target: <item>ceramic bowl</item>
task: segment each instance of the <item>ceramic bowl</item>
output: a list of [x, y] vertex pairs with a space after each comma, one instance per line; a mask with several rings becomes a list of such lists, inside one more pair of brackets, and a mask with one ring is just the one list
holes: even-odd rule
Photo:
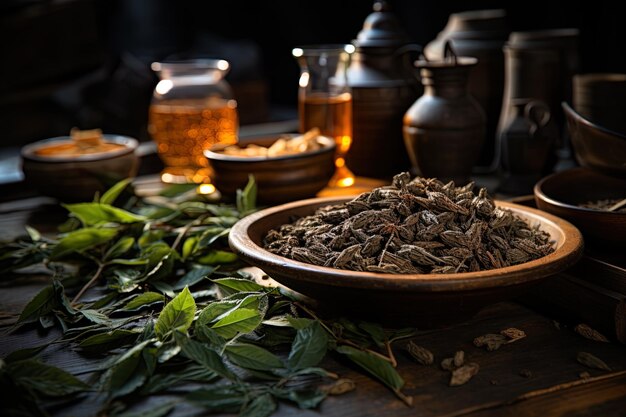
[[53, 197], [63, 202], [92, 201], [96, 192], [101, 193], [120, 180], [136, 175], [139, 164], [139, 159], [135, 152], [138, 145], [137, 140], [125, 136], [104, 134], [103, 139], [107, 142], [124, 145], [118, 149], [106, 152], [73, 156], [43, 156], [36, 153], [39, 149], [72, 140], [69, 136], [51, 138], [26, 145], [21, 149], [21, 161], [26, 183], [43, 195]]
[[614, 176], [626, 177], [626, 134], [621, 134], [610, 130], [591, 122], [580, 115], [570, 107], [567, 103], [563, 103], [562, 106], [565, 113], [573, 147], [578, 161], [583, 166]]
[[522, 290], [574, 264], [582, 254], [582, 237], [577, 228], [568, 222], [538, 210], [510, 203], [498, 202], [499, 206], [507, 208], [548, 232], [556, 243], [556, 251], [539, 259], [518, 265], [486, 271], [448, 274], [391, 274], [351, 271], [313, 265], [282, 257], [263, 249], [262, 241], [268, 231], [302, 216], [310, 215], [319, 207], [344, 201], [333, 198], [319, 198], [295, 202], [263, 210], [248, 216], [235, 224], [230, 233], [229, 242], [231, 249], [246, 262], [263, 270], [272, 278], [291, 289], [317, 300], [322, 311], [355, 316], [388, 324], [428, 327], [465, 320], [486, 305], [520, 295]]
[[[275, 157], [252, 157], [228, 155], [220, 152], [225, 146], [218, 145], [204, 152], [213, 170], [212, 181], [218, 190], [229, 200], [233, 200], [237, 189], [243, 189], [248, 182], [249, 174], [254, 175], [258, 191], [258, 201], [262, 204], [277, 204], [312, 197], [326, 186], [333, 174], [335, 169], [334, 161], [335, 143], [331, 138], [322, 136], [319, 140], [322, 144], [322, 148], [315, 151]], [[245, 141], [245, 145], [253, 143], [257, 145], [268, 147], [279, 138], [287, 135], [262, 137]]]
[[568, 220], [577, 226], [582, 232], [586, 239], [590, 239], [595, 243], [615, 243], [622, 244], [626, 243], [626, 213], [611, 212], [579, 207], [579, 204], [591, 201], [626, 198], [626, 178], [618, 178], [605, 175], [587, 168], [577, 168], [550, 175], [537, 183], [534, 189], [534, 194], [537, 208]]

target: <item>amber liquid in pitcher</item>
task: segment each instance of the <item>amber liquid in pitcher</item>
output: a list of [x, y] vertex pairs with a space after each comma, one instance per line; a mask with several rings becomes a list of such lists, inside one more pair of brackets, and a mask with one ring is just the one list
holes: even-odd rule
[[321, 134], [335, 139], [337, 147], [337, 154], [343, 156], [349, 149], [352, 139], [352, 98], [349, 93], [345, 93], [338, 96], [330, 96], [323, 94], [312, 94], [299, 101], [299, 110], [300, 132], [305, 132], [316, 127], [320, 129]]
[[175, 99], [152, 104], [149, 113], [149, 131], [157, 146], [157, 151], [166, 166], [161, 175], [162, 181], [172, 183], [182, 183], [191, 182], [200, 183], [209, 181], [211, 170], [203, 151], [218, 143], [233, 144], [237, 142], [237, 131], [238, 121], [236, 101], [217, 98], [207, 99]]

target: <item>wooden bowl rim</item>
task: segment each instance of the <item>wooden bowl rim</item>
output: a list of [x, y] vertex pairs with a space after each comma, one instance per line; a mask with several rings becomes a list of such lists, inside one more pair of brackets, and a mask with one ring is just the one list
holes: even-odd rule
[[[500, 201], [496, 202], [499, 207], [510, 209], [515, 213], [535, 222], [550, 223], [561, 234], [562, 242], [553, 253], [538, 259], [517, 265], [484, 271], [449, 274], [390, 274], [344, 270], [308, 264], [273, 254], [254, 243], [249, 236], [248, 229], [256, 222], [263, 218], [277, 213], [307, 206], [318, 206], [343, 202], [352, 198], [327, 197], [302, 200], [262, 210], [244, 218], [234, 225], [229, 235], [229, 242], [231, 249], [249, 263], [267, 271], [279, 270], [283, 273], [289, 273], [292, 279], [319, 285], [376, 290], [404, 290], [422, 292], [445, 292], [475, 290], [522, 284], [541, 279], [559, 272], [574, 264], [582, 256], [583, 246], [583, 238], [581, 232], [572, 224], [562, 219], [539, 210], [512, 203]], [[280, 276], [273, 276], [277, 281], [281, 281]]]
[[536, 198], [553, 206], [568, 210], [574, 212], [584, 213], [590, 216], [603, 216], [626, 217], [626, 213], [597, 210], [590, 208], [581, 207], [566, 203], [549, 196], [543, 189], [544, 185], [553, 181], [566, 177], [573, 172], [585, 172], [590, 173], [595, 176], [601, 177], [601, 174], [588, 168], [580, 167], [574, 169], [554, 173], [542, 179], [535, 184], [533, 191]]
[[103, 134], [102, 136], [105, 141], [117, 144], [124, 145], [124, 147], [117, 150], [106, 152], [81, 155], [77, 156], [57, 157], [49, 157], [37, 155], [35, 152], [38, 148], [57, 142], [62, 142], [71, 141], [71, 136], [62, 136], [50, 138], [38, 141], [25, 145], [21, 150], [21, 156], [23, 160], [54, 164], [63, 163], [92, 162], [102, 161], [116, 158], [130, 154], [135, 152], [138, 147], [138, 140], [127, 136], [114, 134]]
[[[308, 158], [325, 153], [334, 153], [336, 147], [336, 143], [332, 138], [322, 135], [317, 136], [323, 141], [322, 148], [311, 152], [305, 152], [274, 157], [266, 157], [260, 156], [252, 157], [227, 155], [218, 151], [232, 145], [219, 144], [215, 145], [209, 149], [204, 151], [205, 157], [211, 161], [232, 162], [236, 163], [241, 162], [262, 162], [288, 160], [292, 160]], [[294, 136], [294, 134], [282, 134], [284, 135], [262, 137], [256, 138], [256, 141], [269, 140], [274, 137], [274, 142], [281, 138], [289, 136]], [[255, 139], [246, 143], [246, 145], [255, 143]]]

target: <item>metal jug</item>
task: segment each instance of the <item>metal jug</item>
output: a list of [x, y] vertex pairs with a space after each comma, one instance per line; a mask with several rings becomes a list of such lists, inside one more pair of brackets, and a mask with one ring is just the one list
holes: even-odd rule
[[348, 82], [352, 90], [353, 104], [353, 141], [345, 162], [356, 175], [383, 179], [390, 178], [395, 174], [409, 169], [410, 163], [405, 148], [402, 135], [402, 121], [404, 113], [421, 94], [422, 89], [411, 63], [411, 54], [419, 52], [420, 47], [409, 43], [408, 36], [402, 28], [396, 16], [390, 11], [386, 1], [374, 3], [374, 11], [366, 18], [363, 28], [353, 42], [355, 49], [348, 72]]

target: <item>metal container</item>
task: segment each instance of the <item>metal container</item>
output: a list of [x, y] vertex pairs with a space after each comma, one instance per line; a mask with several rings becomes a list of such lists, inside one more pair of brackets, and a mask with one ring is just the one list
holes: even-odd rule
[[378, 178], [391, 178], [394, 174], [409, 169], [410, 163], [402, 140], [402, 118], [407, 109], [421, 95], [421, 87], [411, 62], [411, 54], [419, 52], [419, 46], [410, 43], [396, 16], [390, 11], [386, 2], [376, 2], [374, 6], [374, 12], [366, 18], [363, 28], [352, 42], [356, 49], [348, 69], [348, 82], [352, 88], [353, 106], [353, 141], [346, 157], [346, 165], [357, 175]]
[[470, 93], [479, 103], [485, 112], [487, 120], [485, 141], [483, 145], [478, 163], [479, 171], [490, 171], [496, 168], [494, 162], [497, 137], [496, 133], [501, 111], [504, 86], [504, 55], [502, 49], [509, 35], [509, 31], [505, 10], [500, 9], [459, 12], [451, 14], [445, 28], [438, 34], [437, 38], [426, 45], [423, 52], [429, 60], [439, 60], [443, 59], [445, 43], [449, 41], [458, 55], [478, 58], [477, 66], [471, 70], [468, 82]]
[[427, 177], [436, 177], [444, 181], [454, 180], [458, 185], [468, 181], [473, 168], [478, 160], [485, 136], [485, 128], [486, 120], [484, 112], [478, 103], [468, 92], [468, 81], [470, 69], [477, 64], [477, 59], [472, 57], [457, 57], [453, 54], [440, 61], [417, 61], [416, 65], [421, 71], [422, 82], [425, 88], [424, 94], [409, 108], [404, 117], [404, 139], [406, 148], [417, 173]]

